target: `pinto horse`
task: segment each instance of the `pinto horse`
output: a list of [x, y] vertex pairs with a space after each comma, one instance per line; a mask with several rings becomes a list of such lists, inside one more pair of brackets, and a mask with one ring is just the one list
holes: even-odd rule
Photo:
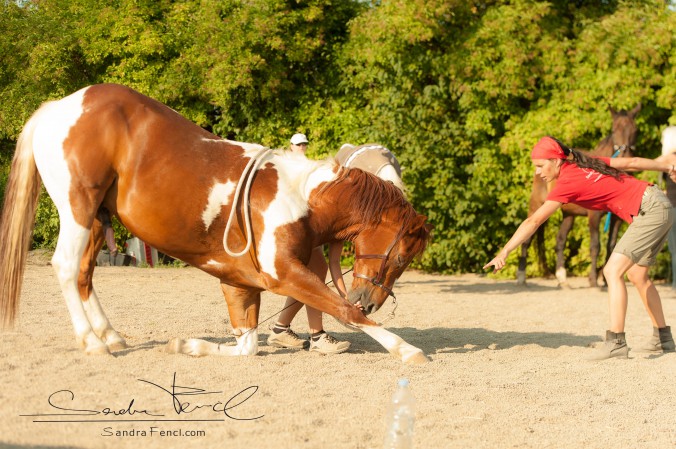
[[[108, 353], [126, 347], [126, 342], [111, 325], [102, 308], [92, 283], [96, 256], [104, 242], [102, 216], [115, 216], [135, 235], [165, 253], [186, 262], [218, 278], [226, 300], [236, 345], [220, 345], [197, 339], [170, 341], [169, 350], [194, 355], [250, 355], [258, 353], [258, 324], [260, 295], [263, 290], [295, 298], [367, 333], [404, 363], [422, 363], [428, 360], [422, 351], [374, 323], [367, 315], [380, 308], [390, 294], [394, 283], [413, 259], [425, 249], [431, 229], [395, 186], [363, 171], [339, 167], [334, 160], [311, 161], [300, 155], [279, 154], [258, 145], [224, 140], [195, 125], [170, 108], [124, 86], [105, 84], [88, 87], [60, 100], [43, 104], [27, 123], [18, 140], [8, 184], [0, 231], [0, 305], [3, 327], [11, 327], [16, 319], [22, 278], [42, 180], [59, 213], [60, 231], [52, 262], [71, 317], [77, 342], [90, 354]], [[335, 294], [306, 266], [313, 248], [323, 243], [350, 240], [356, 248], [355, 278], [347, 300]]]
[[[598, 287], [598, 273], [602, 271], [602, 267], [597, 267], [597, 261], [600, 250], [600, 239], [599, 226], [601, 219], [605, 212], [594, 210], [588, 210], [574, 204], [563, 204], [562, 209], [563, 217], [556, 240], [556, 277], [561, 287], [568, 287], [564, 253], [567, 236], [572, 228], [576, 216], [587, 216], [590, 233], [590, 249], [591, 265], [589, 277], [589, 283], [591, 287]], [[617, 112], [610, 106], [609, 110], [612, 116], [612, 129], [611, 134], [604, 138], [590, 154], [597, 157], [632, 157], [635, 146], [637, 131], [635, 117], [642, 108], [640, 103], [630, 111], [622, 110]], [[544, 202], [548, 193], [553, 187], [556, 181], [547, 184], [537, 173], [533, 178], [533, 184], [530, 197], [528, 216], [532, 215]], [[617, 217], [611, 214], [609, 218], [609, 236], [606, 247], [606, 263], [616, 243], [619, 230], [622, 221]], [[517, 281], [518, 285], [524, 285], [526, 281], [527, 254], [532, 238], [522, 244], [517, 274]], [[544, 223], [536, 233], [540, 263], [544, 268]]]

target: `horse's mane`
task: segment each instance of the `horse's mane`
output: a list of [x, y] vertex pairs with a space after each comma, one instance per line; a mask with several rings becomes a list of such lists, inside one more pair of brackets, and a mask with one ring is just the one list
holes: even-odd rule
[[[339, 200], [356, 209], [354, 224], [360, 225], [360, 230], [376, 226], [380, 223], [385, 212], [390, 209], [396, 209], [399, 213], [397, 220], [401, 225], [404, 231], [412, 227], [418, 216], [411, 204], [407, 201], [402, 191], [391, 182], [385, 181], [370, 173], [356, 168], [347, 168], [340, 166], [338, 170], [335, 180], [325, 185], [320, 194], [325, 194], [334, 189], [344, 188], [340, 194]], [[423, 226], [418, 237], [418, 247], [414, 248], [414, 254], [419, 254], [425, 249], [429, 236], [428, 230]]]

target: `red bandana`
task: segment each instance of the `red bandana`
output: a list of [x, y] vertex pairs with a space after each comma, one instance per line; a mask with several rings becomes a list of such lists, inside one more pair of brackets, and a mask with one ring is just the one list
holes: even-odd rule
[[564, 152], [560, 146], [555, 140], [550, 137], [542, 137], [537, 143], [534, 147], [531, 153], [531, 159], [566, 159], [567, 157]]

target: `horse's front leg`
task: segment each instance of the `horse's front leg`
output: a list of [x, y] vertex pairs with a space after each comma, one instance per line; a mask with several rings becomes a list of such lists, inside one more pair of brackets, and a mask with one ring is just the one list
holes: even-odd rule
[[589, 283], [590, 287], [597, 287], [598, 285], [597, 281], [598, 273], [598, 258], [600, 250], [600, 236], [599, 227], [601, 214], [595, 211], [589, 211], [588, 219], [589, 218], [588, 224], [590, 233], [590, 258], [591, 264], [589, 278]]
[[170, 342], [168, 348], [169, 352], [189, 354], [194, 356], [217, 355], [231, 356], [236, 355], [254, 355], [258, 353], [258, 323], [260, 304], [260, 296], [261, 290], [249, 288], [239, 288], [222, 283], [221, 288], [225, 296], [233, 329], [237, 345], [230, 345], [218, 344], [199, 339], [191, 339], [185, 340], [175, 339]]
[[410, 364], [420, 364], [428, 361], [422, 350], [411, 345], [398, 336], [380, 326], [365, 316], [361, 310], [331, 290], [315, 275], [305, 267], [301, 265], [294, 270], [287, 270], [287, 275], [271, 288], [274, 293], [292, 297], [305, 304], [332, 316], [348, 326], [356, 327], [375, 339], [390, 353], [405, 363]]
[[526, 276], [527, 260], [528, 252], [533, 236], [532, 236], [522, 243], [521, 248], [521, 254], [519, 258], [518, 264], [517, 275], [517, 285], [526, 285]]
[[564, 216], [558, 233], [556, 239], [556, 270], [555, 274], [560, 286], [563, 288], [569, 288], [569, 285], [567, 281], [567, 275], [565, 265], [565, 258], [564, 254], [567, 237], [574, 223], [575, 216], [571, 215]]

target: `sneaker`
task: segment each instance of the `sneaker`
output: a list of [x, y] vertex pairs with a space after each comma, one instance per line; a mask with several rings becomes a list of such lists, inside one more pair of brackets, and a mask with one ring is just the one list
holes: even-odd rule
[[273, 332], [268, 336], [267, 343], [272, 346], [281, 348], [298, 349], [302, 349], [308, 346], [308, 342], [302, 339], [293, 331], [289, 327], [282, 332], [278, 333]]
[[606, 339], [595, 351], [587, 360], [596, 361], [605, 360], [611, 358], [628, 358], [629, 349], [626, 343], [624, 332], [620, 333], [614, 333], [610, 331], [606, 331]]
[[337, 340], [327, 333], [323, 333], [317, 341], [313, 341], [310, 337], [310, 346], [309, 350], [317, 352], [324, 354], [335, 354], [342, 353], [348, 350], [351, 344], [350, 342]]
[[669, 326], [661, 329], [655, 328], [651, 340], [644, 344], [639, 349], [640, 352], [660, 353], [675, 352], [675, 343]]

